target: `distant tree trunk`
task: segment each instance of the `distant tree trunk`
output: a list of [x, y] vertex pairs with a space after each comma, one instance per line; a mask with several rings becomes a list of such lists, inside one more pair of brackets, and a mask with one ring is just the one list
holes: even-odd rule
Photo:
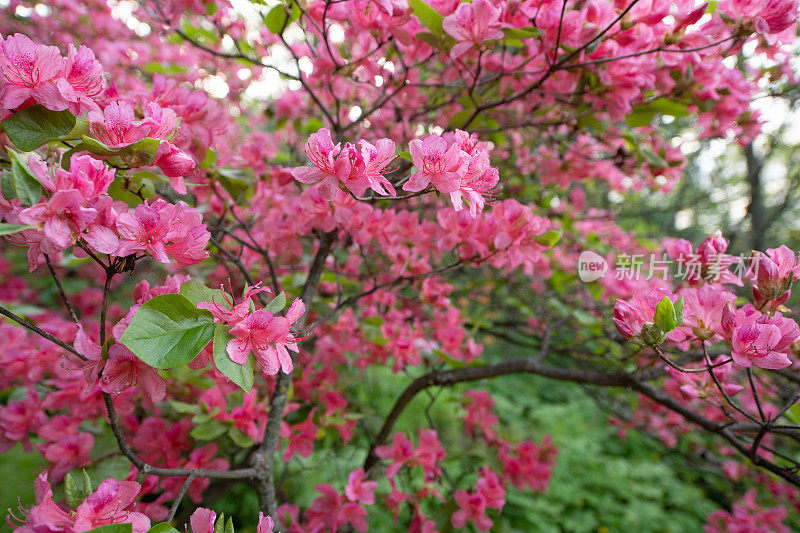
[[747, 180], [749, 187], [750, 200], [747, 208], [747, 212], [751, 222], [751, 229], [749, 242], [752, 249], [759, 250], [763, 250], [764, 238], [764, 234], [769, 225], [769, 221], [767, 220], [766, 207], [764, 203], [762, 180], [763, 160], [755, 154], [752, 142], [744, 148], [747, 167]]

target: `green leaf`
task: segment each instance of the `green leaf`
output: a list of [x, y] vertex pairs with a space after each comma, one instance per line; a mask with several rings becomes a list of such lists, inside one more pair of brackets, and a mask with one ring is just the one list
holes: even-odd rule
[[254, 442], [251, 438], [240, 429], [234, 426], [230, 428], [228, 432], [228, 436], [233, 440], [236, 445], [242, 448], [249, 448], [253, 446]]
[[234, 201], [239, 200], [247, 191], [255, 180], [255, 175], [251, 169], [244, 169], [222, 168], [218, 170], [218, 180], [223, 187], [231, 196]]
[[154, 525], [149, 529], [147, 533], [179, 533], [179, 531], [171, 526], [170, 524], [165, 522], [161, 522]]
[[640, 148], [640, 152], [644, 160], [649, 164], [655, 167], [666, 168], [668, 165], [667, 161], [652, 151], [649, 146], [642, 145]]
[[83, 498], [82, 498], [76, 482], [75, 482], [70, 473], [67, 473], [64, 479], [65, 500], [67, 505], [75, 510], [83, 501]]
[[30, 229], [34, 229], [37, 227], [33, 225], [0, 223], [0, 236], [14, 234], [26, 230]]
[[254, 381], [255, 356], [250, 353], [246, 362], [242, 365], [238, 364], [231, 360], [227, 353], [226, 348], [228, 342], [233, 338], [228, 332], [229, 328], [221, 324], [217, 324], [214, 331], [213, 344], [213, 354], [215, 367], [248, 394], [251, 391]]
[[83, 135], [81, 139], [83, 145], [83, 149], [94, 154], [104, 156], [108, 156], [116, 154], [120, 152], [121, 148], [110, 148], [100, 141], [89, 136]]
[[444, 34], [444, 31], [442, 25], [444, 18], [439, 12], [422, 0], [409, 0], [408, 3], [413, 10], [413, 14], [418, 18], [421, 24], [430, 30], [435, 34], [439, 35]]
[[126, 523], [124, 524], [112, 524], [104, 525], [91, 530], [87, 533], [133, 533], [132, 524], [130, 523]]
[[121, 155], [124, 161], [132, 167], [147, 166], [152, 164], [159, 145], [161, 141], [153, 138], [146, 138], [123, 148]]
[[224, 530], [225, 517], [224, 513], [221, 513], [217, 520], [215, 524], [213, 533], [225, 533]]
[[80, 471], [82, 472], [83, 486], [83, 491], [86, 496], [90, 495], [93, 491], [91, 479], [89, 475], [84, 468]]
[[536, 28], [532, 27], [528, 27], [524, 28], [503, 28], [502, 30], [504, 34], [506, 39], [514, 39], [521, 40], [538, 37], [542, 34], [542, 31]]
[[[686, 105], [669, 99], [664, 97], [660, 97], [650, 102], [646, 107], [653, 109], [662, 114], [677, 117], [687, 116], [690, 115], [690, 111]], [[634, 110], [638, 109], [634, 106]]]
[[68, 110], [58, 111], [52, 111], [39, 104], [20, 110], [1, 123], [7, 135], [13, 144], [22, 151], [29, 152], [34, 150], [48, 142], [69, 135], [76, 124], [76, 118]]
[[625, 120], [630, 127], [641, 127], [650, 125], [657, 113], [655, 110], [649, 109], [645, 110], [635, 111], [630, 114], [626, 115]]
[[198, 440], [212, 441], [216, 439], [227, 432], [228, 427], [219, 421], [217, 420], [210, 420], [203, 423], [196, 425], [192, 430], [190, 434], [192, 437]]
[[233, 524], [232, 517], [229, 517], [225, 526], [225, 533], [234, 533], [234, 529]]
[[266, 310], [274, 314], [278, 313], [284, 309], [286, 305], [286, 296], [283, 291], [265, 306], [265, 311]]
[[537, 238], [537, 242], [542, 245], [547, 247], [551, 247], [555, 245], [559, 240], [561, 236], [560, 232], [554, 230], [550, 230], [545, 233]]
[[149, 365], [159, 369], [173, 368], [190, 362], [213, 339], [214, 325], [212, 315], [207, 311], [197, 309], [189, 299], [179, 294], [167, 294], [154, 297], [143, 304], [136, 313], [119, 341], [126, 346], [141, 360]]
[[287, 10], [287, 5], [280, 3], [270, 10], [264, 19], [264, 22], [267, 28], [274, 34], [279, 35], [283, 33], [283, 32], [290, 23], [298, 19], [300, 15], [299, 7], [293, 4], [290, 10]]
[[11, 162], [10, 187], [12, 190], [13, 198], [18, 198], [25, 206], [29, 206], [38, 203], [41, 198], [43, 190], [41, 185], [28, 166], [27, 162], [21, 154], [9, 148], [8, 153]]
[[654, 319], [654, 323], [661, 332], [668, 333], [683, 324], [683, 301], [681, 297], [673, 304], [669, 297], [665, 296], [657, 305]]
[[226, 306], [226, 297], [230, 298], [228, 294], [219, 289], [211, 289], [193, 279], [182, 284], [180, 288], [180, 294], [184, 296], [196, 306], [199, 302], [214, 302], [220, 305]]

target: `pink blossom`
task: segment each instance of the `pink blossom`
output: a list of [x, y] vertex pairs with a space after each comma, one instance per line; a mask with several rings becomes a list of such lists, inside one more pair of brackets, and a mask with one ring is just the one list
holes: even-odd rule
[[0, 109], [16, 109], [29, 99], [52, 110], [65, 110], [69, 103], [59, 88], [70, 87], [62, 76], [64, 61], [58, 48], [35, 43], [25, 35], [17, 33], [0, 42], [0, 73], [3, 82], [0, 88]]
[[272, 293], [268, 287], [262, 287], [260, 282], [246, 289], [243, 295], [240, 303], [236, 304], [235, 300], [231, 300], [225, 291], [221, 289], [222, 297], [225, 303], [220, 306], [220, 302], [216, 302], [213, 296], [211, 302], [199, 302], [196, 308], [205, 309], [211, 312], [214, 318], [215, 322], [230, 325], [236, 324], [245, 318], [249, 312], [253, 296], [261, 292]]
[[204, 508], [197, 508], [190, 517], [190, 524], [192, 533], [213, 533], [217, 515], [214, 511]]
[[309, 136], [305, 149], [305, 153], [313, 166], [296, 167], [292, 172], [292, 176], [302, 183], [309, 184], [315, 183], [321, 180], [320, 193], [325, 200], [332, 200], [338, 187], [338, 180], [336, 176], [335, 163], [334, 157], [341, 151], [340, 144], [333, 145], [330, 130], [323, 128]]
[[374, 145], [364, 140], [359, 141], [361, 149], [361, 155], [365, 164], [365, 174], [371, 188], [380, 195], [396, 194], [395, 189], [385, 176], [383, 175], [394, 160], [396, 150], [394, 141], [387, 139], [379, 139]]
[[264, 515], [263, 512], [259, 512], [259, 517], [257, 525], [256, 533], [273, 533], [273, 529], [275, 526], [273, 519], [268, 515]]
[[254, 353], [258, 362], [267, 375], [276, 375], [280, 368], [287, 374], [291, 372], [293, 368], [292, 360], [288, 353], [287, 348], [297, 351], [296, 344], [284, 344], [280, 341], [291, 336], [290, 331], [291, 324], [285, 317], [275, 316], [270, 312], [263, 309], [259, 309], [250, 314], [231, 328], [230, 333], [234, 338], [229, 341], [227, 347], [227, 352], [231, 360], [239, 364], [244, 364], [250, 351]]
[[489, 0], [475, 0], [471, 3], [467, 2], [460, 3], [453, 14], [445, 18], [442, 24], [443, 30], [458, 41], [453, 47], [450, 54], [454, 59], [464, 54], [473, 46], [478, 46], [488, 40], [504, 38], [501, 28], [500, 18], [503, 10], [500, 6], [495, 7]]
[[482, 495], [486, 503], [486, 508], [501, 510], [505, 504], [505, 496], [506, 492], [498, 477], [488, 466], [483, 466], [480, 471], [480, 476], [476, 484], [476, 492]]
[[[73, 114], [89, 110], [99, 110], [98, 106], [94, 99], [100, 96], [106, 86], [106, 82], [100, 62], [96, 60], [94, 52], [84, 45], [77, 49], [69, 42], [67, 57], [64, 62], [64, 76], [71, 91], [69, 99], [71, 103], [70, 108]], [[66, 87], [60, 83], [61, 92], [67, 92]]]
[[98, 111], [89, 112], [90, 129], [97, 139], [110, 148], [115, 148], [127, 146], [137, 142], [147, 137], [151, 130], [151, 125], [136, 119], [133, 107], [127, 101], [118, 101], [107, 104], [102, 113]]
[[377, 482], [365, 480], [365, 472], [362, 467], [351, 472], [348, 477], [348, 483], [345, 489], [345, 495], [350, 501], [360, 503], [366, 505], [372, 505], [375, 501], [374, 491], [378, 486]]
[[768, 369], [779, 369], [792, 364], [786, 354], [775, 350], [782, 336], [780, 329], [772, 324], [757, 324], [746, 324], [735, 329], [732, 340], [732, 355], [735, 362], [746, 367], [756, 366]]
[[94, 493], [90, 494], [76, 510], [75, 531], [85, 531], [105, 524], [122, 523], [132, 523], [134, 533], [145, 532], [150, 528], [150, 520], [141, 513], [130, 510], [141, 487], [138, 483], [131, 481], [121, 481], [111, 478], [101, 482]]
[[469, 522], [473, 522], [479, 531], [489, 531], [493, 524], [492, 520], [485, 514], [486, 508], [486, 502], [482, 494], [478, 493], [472, 493], [462, 490], [460, 490], [455, 493], [454, 499], [460, 508], [451, 516], [451, 522], [454, 528], [463, 528]]
[[46, 247], [43, 242], [42, 248], [45, 253], [49, 253], [66, 249], [74, 243], [78, 233], [82, 232], [94, 219], [98, 213], [95, 209], [83, 207], [84, 198], [78, 190], [70, 190], [60, 190], [53, 194], [47, 202], [43, 202], [23, 210], [19, 214], [19, 219], [21, 223], [41, 226], [48, 243]]
[[75, 468], [88, 465], [91, 461], [89, 453], [94, 444], [94, 439], [91, 434], [85, 433], [76, 433], [63, 436], [56, 442], [49, 444], [40, 445], [44, 458], [53, 463], [50, 469], [50, 474], [56, 482], [61, 481], [69, 471]]
[[197, 167], [195, 161], [187, 154], [169, 142], [163, 141], [158, 146], [153, 162], [153, 165], [158, 167], [169, 179], [171, 187], [180, 194], [186, 194], [187, 190], [185, 184], [184, 177], [195, 172]]
[[345, 146], [339, 154], [335, 162], [335, 173], [336, 179], [340, 182], [350, 191], [357, 196], [361, 196], [371, 184], [366, 173], [367, 170], [364, 158], [354, 145], [345, 142]]
[[437, 190], [446, 194], [452, 193], [458, 190], [460, 186], [464, 163], [463, 155], [459, 147], [455, 144], [448, 146], [446, 141], [441, 136], [431, 135], [422, 140], [416, 139], [409, 142], [409, 148], [413, 163], [417, 170], [403, 187], [405, 191], [416, 192], [423, 190], [431, 183]]
[[116, 221], [116, 228], [123, 240], [115, 255], [126, 256], [138, 251], [147, 251], [156, 261], [169, 264], [170, 260], [167, 255], [165, 245], [167, 235], [170, 230], [169, 221], [156, 209], [145, 202], [136, 206], [134, 212], [120, 214]]
[[131, 387], [141, 388], [153, 402], [161, 401], [166, 396], [166, 382], [158, 373], [156, 369], [143, 362], [122, 344], [116, 343], [108, 349], [109, 358], [105, 365], [100, 383], [102, 390], [110, 394], [117, 394]]

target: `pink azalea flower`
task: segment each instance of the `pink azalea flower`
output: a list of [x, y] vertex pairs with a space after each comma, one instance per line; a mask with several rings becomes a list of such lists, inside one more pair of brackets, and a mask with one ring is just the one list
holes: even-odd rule
[[320, 194], [327, 200], [332, 200], [338, 187], [338, 179], [336, 175], [334, 158], [341, 151], [340, 144], [334, 145], [331, 136], [331, 132], [324, 128], [310, 135], [304, 151], [313, 166], [298, 167], [292, 170], [292, 176], [302, 183], [311, 184], [322, 180], [320, 187]]
[[480, 476], [476, 484], [476, 492], [482, 495], [485, 499], [487, 508], [501, 510], [505, 504], [505, 496], [506, 492], [498, 477], [488, 466], [483, 466], [480, 471]]
[[151, 124], [137, 120], [133, 107], [126, 101], [116, 101], [107, 105], [103, 111], [93, 111], [89, 113], [90, 129], [97, 139], [110, 148], [115, 148], [127, 146], [137, 142], [147, 137], [151, 130]]
[[358, 468], [350, 473], [348, 477], [348, 483], [345, 489], [345, 495], [350, 501], [360, 503], [366, 505], [374, 505], [375, 499], [374, 491], [378, 488], [378, 483], [374, 481], [365, 481], [365, 472], [363, 468]]
[[[106, 84], [101, 64], [96, 59], [93, 51], [85, 46], [81, 46], [77, 50], [71, 42], [68, 46], [68, 53], [64, 63], [64, 76], [71, 91], [70, 110], [75, 114], [86, 111], [94, 111], [99, 110], [99, 106], [95, 103], [94, 98], [99, 97], [105, 88]], [[68, 92], [63, 84], [59, 84], [63, 92]]]
[[146, 532], [150, 527], [150, 520], [143, 514], [130, 510], [141, 488], [138, 483], [131, 481], [121, 481], [111, 478], [101, 482], [94, 493], [90, 494], [76, 510], [75, 525], [75, 531], [84, 531], [96, 528], [104, 524], [127, 523], [132, 524], [134, 533]]
[[203, 508], [197, 508], [190, 517], [190, 524], [192, 533], [213, 533], [216, 519], [216, 513], [211, 510]]
[[344, 147], [338, 156], [335, 162], [335, 173], [336, 179], [357, 196], [363, 195], [367, 188], [370, 187], [370, 180], [367, 178], [365, 161], [361, 153], [357, 150], [355, 146], [346, 142]]
[[146, 251], [159, 262], [164, 263], [171, 262], [165, 250], [165, 241], [170, 228], [169, 221], [157, 210], [145, 202], [138, 205], [133, 213], [121, 213], [116, 220], [116, 228], [120, 236], [124, 239], [121, 243], [116, 255], [123, 257], [138, 251]]
[[383, 174], [391, 164], [395, 157], [396, 150], [394, 141], [387, 139], [379, 139], [374, 145], [364, 140], [359, 141], [361, 149], [361, 154], [366, 166], [365, 174], [371, 188], [376, 192], [382, 195], [397, 195], [393, 186]]
[[352, 503], [345, 503], [339, 511], [337, 518], [342, 525], [350, 523], [355, 530], [361, 533], [368, 531], [368, 524], [366, 518], [367, 512], [360, 504], [351, 502]]
[[259, 517], [257, 525], [256, 533], [273, 533], [273, 529], [275, 526], [273, 519], [268, 515], [264, 515], [263, 512], [259, 512]]
[[92, 435], [88, 433], [76, 433], [62, 436], [58, 441], [53, 443], [40, 445], [40, 448], [45, 459], [53, 463], [50, 469], [50, 474], [55, 482], [60, 482], [70, 470], [87, 465], [92, 461], [89, 453], [94, 444], [94, 439]]
[[56, 167], [51, 174], [46, 163], [35, 154], [30, 154], [28, 161], [28, 165], [32, 172], [41, 184], [49, 191], [53, 193], [60, 191], [73, 190], [80, 192], [84, 201], [92, 200], [107, 192], [110, 185], [114, 180], [115, 176], [114, 171], [98, 160], [88, 155], [75, 155], [70, 160], [70, 170], [66, 171], [60, 167]]
[[[259, 309], [249, 315], [230, 329], [230, 334], [235, 337], [228, 342], [227, 352], [231, 360], [239, 364], [244, 364], [250, 352], [254, 353], [260, 365], [267, 375], [276, 375], [281, 368], [287, 374], [293, 370], [293, 364], [284, 344], [278, 344], [279, 341], [290, 336], [290, 322], [284, 317], [275, 316], [270, 312], [263, 309]], [[297, 351], [296, 344], [292, 351]]]
[[474, 218], [485, 206], [485, 196], [490, 196], [499, 181], [499, 171], [495, 168], [491, 167], [487, 153], [483, 152], [471, 158], [462, 177], [458, 190], [450, 193], [450, 197], [456, 211], [463, 209], [463, 200], [467, 199], [470, 215]]
[[58, 48], [35, 43], [27, 36], [17, 33], [0, 42], [0, 75], [3, 83], [0, 87], [0, 109], [16, 109], [30, 99], [54, 111], [67, 109], [69, 103], [59, 89], [59, 82], [63, 85], [69, 86], [62, 76], [64, 61]]
[[262, 287], [260, 283], [257, 284], [248, 288], [243, 295], [240, 303], [236, 305], [235, 300], [230, 300], [226, 292], [222, 289], [222, 293], [225, 305], [221, 305], [212, 298], [212, 302], [199, 302], [196, 308], [209, 310], [214, 317], [215, 322], [225, 324], [236, 324], [245, 318], [250, 311], [252, 297], [261, 292], [272, 293], [268, 287]]
[[732, 344], [732, 357], [737, 364], [746, 367], [756, 366], [768, 369], [777, 369], [792, 365], [786, 354], [775, 350], [782, 337], [781, 330], [773, 324], [756, 324], [746, 324], [735, 329], [733, 333]]
[[404, 185], [403, 189], [410, 192], [417, 192], [422, 190], [432, 183], [437, 190], [446, 194], [453, 193], [459, 189], [463, 171], [464, 161], [461, 149], [455, 144], [448, 146], [447, 142], [441, 137], [436, 135], [431, 135], [423, 140], [417, 139], [410, 141], [409, 148], [413, 163], [417, 170]]
[[169, 179], [170, 185], [174, 190], [180, 194], [186, 194], [187, 190], [185, 184], [184, 177], [195, 172], [197, 168], [195, 161], [187, 154], [169, 142], [163, 141], [158, 146], [153, 162], [153, 165], [159, 168]]
[[109, 358], [105, 365], [100, 383], [102, 390], [110, 394], [117, 394], [131, 387], [138, 387], [142, 389], [152, 402], [157, 402], [163, 400], [166, 394], [166, 382], [158, 373], [156, 369], [144, 363], [122, 344], [114, 344], [108, 350]]
[[82, 232], [94, 219], [98, 213], [95, 209], [83, 207], [84, 198], [78, 190], [60, 190], [53, 194], [47, 202], [43, 202], [23, 210], [19, 214], [19, 219], [21, 223], [41, 226], [45, 236], [54, 250], [64, 250], [74, 243], [78, 233]]
[[459, 42], [451, 50], [450, 56], [454, 59], [462, 55], [475, 45], [479, 45], [488, 40], [504, 38], [504, 34], [500, 29], [502, 25], [499, 21], [503, 11], [500, 6], [495, 7], [489, 0], [475, 0], [471, 3], [467, 2], [460, 3], [453, 14], [445, 18], [442, 24], [443, 30]]
[[455, 493], [454, 499], [460, 508], [451, 516], [451, 522], [454, 527], [459, 529], [465, 527], [468, 522], [473, 522], [479, 531], [489, 531], [493, 524], [492, 520], [485, 514], [486, 508], [486, 502], [482, 494], [478, 493], [472, 493], [462, 490], [460, 490]]

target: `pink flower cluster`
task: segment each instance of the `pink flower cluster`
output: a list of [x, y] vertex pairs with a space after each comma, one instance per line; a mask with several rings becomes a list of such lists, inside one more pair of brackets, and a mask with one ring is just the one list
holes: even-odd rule
[[269, 291], [266, 287], [257, 286], [248, 288], [239, 304], [226, 300], [224, 305], [215, 301], [198, 303], [198, 308], [210, 311], [214, 317], [215, 322], [231, 326], [229, 333], [234, 337], [227, 343], [227, 353], [231, 360], [240, 365], [245, 363], [251, 351], [265, 374], [274, 376], [281, 369], [288, 374], [294, 369], [289, 350], [298, 353], [297, 339], [289, 330], [305, 315], [305, 305], [300, 298], [295, 299], [285, 316], [277, 316], [263, 308], [250, 312], [251, 297], [260, 292]]
[[480, 476], [477, 481], [475, 491], [460, 490], [455, 492], [454, 498], [459, 508], [451, 517], [452, 526], [461, 530], [468, 522], [473, 522], [479, 531], [489, 531], [493, 525], [493, 521], [484, 513], [488, 509], [502, 510], [505, 504], [505, 489], [497, 476], [488, 466], [483, 466], [480, 472]]
[[472, 3], [466, 2], [459, 3], [454, 13], [446, 17], [442, 24], [444, 31], [458, 41], [451, 50], [450, 54], [453, 59], [460, 57], [474, 46], [479, 46], [487, 40], [503, 38], [504, 34], [500, 29], [503, 25], [500, 21], [503, 11], [502, 6], [495, 6], [488, 0], [476, 0]]
[[783, 521], [787, 516], [787, 510], [782, 507], [764, 508], [756, 502], [756, 496], [755, 489], [749, 489], [740, 502], [734, 504], [730, 512], [721, 510], [711, 513], [707, 518], [707, 524], [703, 527], [704, 533], [746, 533], [761, 532], [790, 533], [790, 529], [784, 525]]
[[312, 165], [299, 167], [292, 170], [292, 176], [302, 183], [311, 184], [320, 181], [319, 191], [323, 199], [333, 200], [340, 183], [355, 195], [360, 196], [369, 188], [382, 195], [395, 195], [395, 189], [384, 175], [388, 170], [395, 157], [395, 142], [389, 139], [380, 139], [374, 145], [364, 140], [359, 141], [361, 149], [350, 143], [346, 143], [342, 149], [341, 143], [334, 144], [329, 130], [324, 128], [310, 135], [304, 151]]
[[0, 37], [0, 78], [2, 82], [0, 89], [0, 119], [5, 118], [2, 110], [12, 110], [36, 103], [55, 111], [68, 109], [74, 114], [89, 110], [98, 109], [94, 99], [100, 95], [105, 88], [106, 83], [100, 63], [96, 60], [92, 50], [82, 45], [78, 50], [70, 43], [67, 57], [63, 57], [58, 47], [38, 44], [25, 35], [18, 33], [4, 38]]
[[766, 304], [772, 309], [776, 309], [787, 301], [791, 295], [790, 288], [793, 282], [800, 278], [800, 263], [794, 251], [783, 245], [775, 249], [767, 249], [766, 254], [754, 251], [750, 258], [749, 268], [747, 273], [753, 284], [753, 298], [755, 305], [761, 308]]
[[142, 486], [132, 481], [118, 481], [112, 478], [102, 481], [94, 492], [88, 496], [74, 511], [66, 512], [53, 501], [53, 494], [46, 471], [37, 476], [35, 483], [35, 496], [36, 504], [28, 511], [21, 509], [25, 522], [14, 530], [19, 533], [37, 533], [45, 531], [52, 532], [60, 531], [74, 533], [86, 532], [107, 524], [131, 524], [133, 533], [144, 533], [150, 529], [150, 519], [140, 512], [135, 511], [136, 505], [134, 501]]
[[378, 457], [391, 462], [386, 471], [387, 478], [393, 479], [404, 466], [412, 467], [419, 466], [423, 468], [425, 479], [430, 480], [441, 475], [439, 464], [444, 458], [445, 454], [435, 430], [431, 429], [419, 429], [419, 445], [415, 448], [411, 441], [400, 432], [394, 434], [391, 444], [377, 447], [375, 452]]
[[794, 320], [784, 317], [781, 313], [763, 314], [750, 304], [737, 309], [730, 303], [724, 308], [721, 320], [723, 335], [731, 344], [733, 361], [744, 367], [755, 366], [768, 369], [778, 369], [791, 365], [792, 361], [788, 357], [791, 353], [791, 345], [800, 338], [800, 327]]
[[[314, 487], [321, 495], [313, 501], [305, 514], [305, 523], [303, 528], [290, 528], [290, 531], [319, 531], [326, 530], [335, 531], [349, 524], [355, 530], [362, 533], [368, 530], [365, 506], [373, 505], [375, 501], [374, 491], [378, 488], [378, 482], [366, 480], [364, 469], [359, 468], [349, 473], [347, 485], [344, 490], [344, 496], [329, 484], [319, 484]], [[297, 525], [297, 515], [287, 522]], [[290, 516], [296, 511], [296, 507], [289, 512]]]
[[[416, 170], [403, 185], [403, 190], [411, 192], [421, 192], [431, 185], [438, 191], [449, 195], [456, 211], [464, 209], [464, 201], [468, 201], [470, 214], [474, 217], [485, 207], [485, 197], [492, 196], [499, 179], [498, 170], [490, 165], [487, 143], [478, 141], [476, 137], [460, 130], [442, 136], [430, 135], [423, 139], [415, 139], [409, 142], [410, 155]], [[369, 188], [382, 195], [396, 194], [394, 187], [385, 176], [395, 158], [395, 143], [388, 139], [379, 139], [375, 145], [360, 140], [361, 151], [348, 142], [342, 149], [341, 143], [334, 144], [329, 130], [322, 129], [310, 136], [305, 149], [306, 155], [313, 166], [303, 166], [292, 169], [292, 176], [298, 181], [309, 184], [321, 181], [319, 192], [324, 200], [334, 200], [340, 183], [353, 194], [360, 196]]]
[[197, 171], [194, 159], [172, 143], [178, 134], [178, 115], [170, 108], [162, 108], [157, 102], [149, 102], [144, 109], [144, 118], [140, 121], [136, 116], [134, 108], [128, 102], [121, 100], [107, 104], [103, 111], [95, 110], [89, 112], [88, 117], [90, 130], [98, 140], [110, 148], [122, 148], [136, 143], [148, 137], [161, 140], [151, 164], [157, 167], [169, 178], [170, 184], [179, 194], [187, 194], [184, 177]]
[[[131, 210], [125, 202], [114, 201], [107, 193], [115, 173], [101, 162], [87, 155], [73, 156], [69, 171], [56, 167], [50, 167], [33, 153], [29, 158], [28, 165], [32, 173], [45, 188], [45, 196], [36, 204], [25, 209], [18, 200], [0, 200], [0, 216], [7, 222], [38, 226], [14, 236], [15, 242], [29, 246], [28, 257], [31, 271], [40, 264], [43, 254], [56, 254], [76, 244], [79, 240], [93, 252], [119, 257], [125, 257], [145, 251], [159, 262], [169, 263], [173, 260], [183, 266], [194, 264], [208, 257], [205, 248], [210, 236], [203, 222], [201, 213], [183, 202], [172, 204], [162, 199], [143, 203]], [[86, 255], [82, 247], [75, 246], [74, 251], [76, 256]]]
[[402, 188], [411, 192], [422, 191], [432, 184], [437, 191], [449, 195], [456, 211], [462, 210], [464, 199], [469, 203], [470, 213], [474, 218], [485, 206], [485, 196], [491, 196], [499, 180], [499, 171], [490, 164], [487, 143], [478, 141], [476, 136], [458, 129], [444, 136], [430, 135], [423, 139], [415, 139], [409, 142], [409, 150], [416, 170]]

